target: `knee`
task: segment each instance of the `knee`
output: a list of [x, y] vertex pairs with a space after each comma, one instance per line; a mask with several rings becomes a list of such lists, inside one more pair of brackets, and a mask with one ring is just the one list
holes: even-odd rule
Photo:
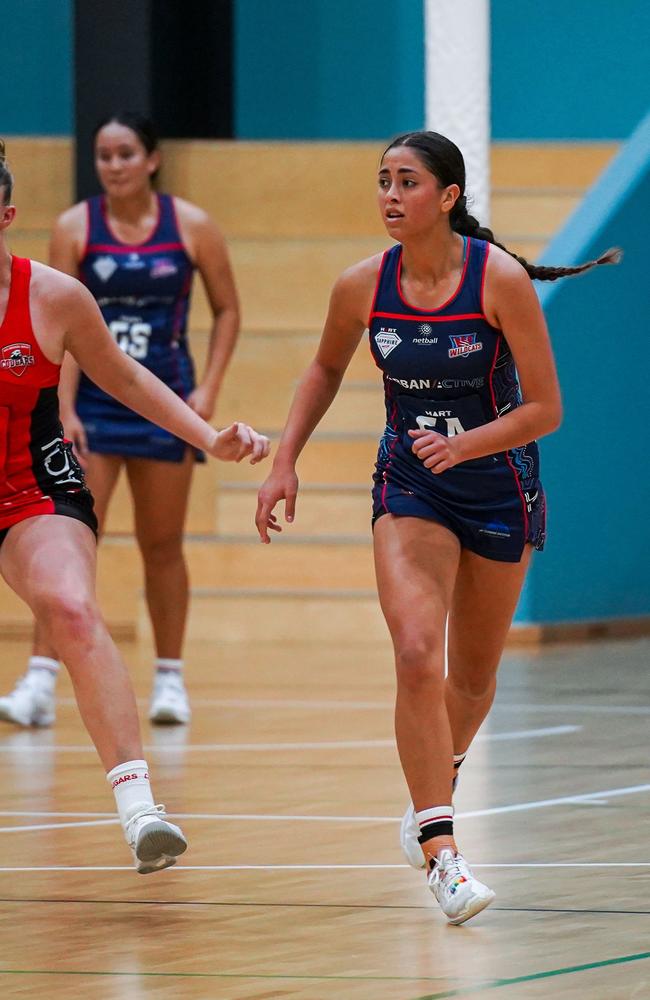
[[410, 635], [403, 637], [395, 643], [395, 657], [398, 688], [412, 694], [418, 694], [425, 691], [431, 696], [437, 689], [442, 696], [444, 673], [444, 659], [441, 644], [436, 638], [424, 635]]
[[183, 533], [174, 533], [162, 537], [146, 539], [139, 538], [138, 542], [144, 563], [146, 568], [154, 570], [162, 569], [174, 562], [183, 559]]
[[488, 698], [493, 699], [496, 689], [496, 675], [490, 673], [466, 671], [458, 672], [454, 671], [449, 673], [448, 682], [463, 698], [476, 701], [482, 701]]
[[83, 643], [91, 640], [100, 621], [99, 610], [92, 596], [85, 594], [58, 594], [51, 593], [38, 596], [34, 609], [36, 617], [56, 644], [61, 647], [72, 639], [77, 643]]

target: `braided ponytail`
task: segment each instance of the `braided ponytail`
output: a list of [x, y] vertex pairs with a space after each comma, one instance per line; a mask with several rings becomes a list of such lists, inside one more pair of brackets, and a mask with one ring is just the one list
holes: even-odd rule
[[465, 191], [465, 165], [461, 152], [453, 142], [438, 133], [423, 131], [403, 134], [395, 139], [384, 151], [400, 146], [412, 147], [427, 168], [444, 188], [455, 183], [460, 189], [460, 195], [450, 213], [450, 225], [453, 231], [462, 235], [480, 239], [499, 247], [519, 262], [532, 279], [553, 281], [559, 278], [576, 275], [603, 264], [618, 264], [622, 257], [621, 248], [611, 248], [595, 260], [571, 267], [534, 265], [498, 242], [490, 229], [481, 225], [477, 219], [468, 212]]
[[13, 187], [13, 178], [6, 164], [5, 144], [4, 140], [0, 139], [0, 188], [3, 189], [3, 197], [2, 201], [4, 205], [10, 204]]

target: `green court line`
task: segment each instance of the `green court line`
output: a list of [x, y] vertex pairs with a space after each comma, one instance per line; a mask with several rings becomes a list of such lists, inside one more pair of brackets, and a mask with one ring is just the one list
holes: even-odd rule
[[447, 1000], [451, 998], [462, 997], [474, 992], [483, 991], [574, 973], [616, 965], [638, 961], [650, 958], [650, 952], [636, 954], [575, 966], [546, 971], [507, 979], [492, 980], [479, 985], [445, 991], [418, 997], [414, 1000]]
[[[325, 981], [388, 982], [433, 982], [448, 981], [448, 977], [412, 976], [340, 976], [326, 975], [318, 976], [282, 974], [239, 973], [159, 972], [141, 972], [35, 969], [0, 969], [0, 975], [76, 976], [138, 978], [189, 978], [237, 980], [249, 979], [320, 982]], [[474, 985], [469, 984], [459, 989], [454, 989], [418, 997], [416, 1000], [446, 1000], [452, 998], [466, 996], [468, 992], [483, 991], [546, 978], [650, 958], [650, 951], [588, 964], [564, 968], [507, 979], [478, 982]]]

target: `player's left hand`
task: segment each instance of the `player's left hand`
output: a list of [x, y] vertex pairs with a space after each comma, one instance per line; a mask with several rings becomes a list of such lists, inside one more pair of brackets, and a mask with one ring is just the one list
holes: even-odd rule
[[412, 451], [433, 474], [439, 474], [453, 467], [461, 461], [458, 451], [457, 436], [449, 438], [435, 431], [419, 429], [408, 430], [409, 435], [413, 440]]
[[214, 390], [209, 389], [203, 385], [199, 385], [188, 396], [186, 402], [201, 418], [208, 422], [211, 420], [215, 410], [217, 394]]
[[226, 461], [240, 462], [243, 458], [250, 456], [250, 464], [256, 464], [268, 456], [270, 449], [270, 442], [269, 438], [256, 432], [252, 427], [240, 422], [236, 422], [217, 433], [214, 443], [210, 449], [210, 453], [213, 457]]

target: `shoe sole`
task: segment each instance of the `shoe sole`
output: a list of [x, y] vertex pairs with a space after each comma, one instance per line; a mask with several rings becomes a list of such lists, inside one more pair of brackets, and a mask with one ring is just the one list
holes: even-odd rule
[[20, 717], [14, 714], [7, 708], [0, 706], [0, 721], [4, 721], [25, 728], [37, 727], [38, 728], [46, 728], [52, 726], [55, 720], [55, 716], [38, 714], [29, 718]]
[[461, 914], [454, 918], [448, 918], [449, 922], [454, 925], [458, 925], [462, 924], [485, 909], [494, 901], [496, 894], [492, 893], [489, 897], [475, 897], [471, 899], [467, 907]]
[[181, 725], [188, 724], [190, 720], [190, 716], [182, 717], [176, 713], [171, 709], [161, 709], [152, 714], [149, 715], [149, 721], [154, 724], [169, 725]]
[[178, 856], [182, 855], [187, 849], [187, 843], [183, 836], [174, 833], [166, 823], [150, 823], [142, 833], [137, 845], [136, 856], [138, 862], [137, 871], [141, 874], [148, 874], [175, 865]]

